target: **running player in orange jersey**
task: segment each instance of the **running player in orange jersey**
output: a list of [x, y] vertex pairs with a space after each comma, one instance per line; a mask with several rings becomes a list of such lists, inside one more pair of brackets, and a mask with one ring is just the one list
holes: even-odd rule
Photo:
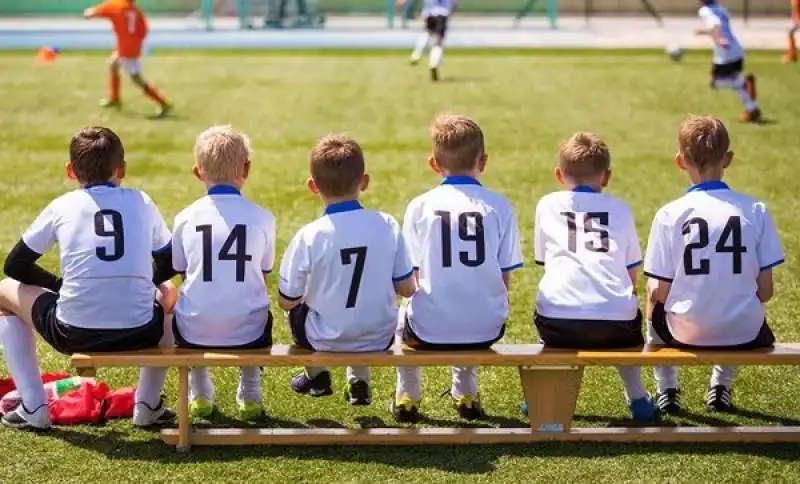
[[120, 67], [124, 70], [139, 87], [144, 91], [145, 95], [159, 104], [156, 116], [163, 117], [170, 111], [171, 106], [166, 99], [153, 85], [146, 82], [141, 75], [140, 57], [143, 43], [148, 31], [148, 26], [144, 14], [135, 4], [135, 0], [107, 0], [100, 4], [89, 8], [84, 11], [84, 17], [88, 19], [95, 18], [108, 18], [112, 24], [112, 29], [116, 38], [116, 48], [109, 59], [109, 97], [101, 101], [101, 107], [117, 107], [121, 106], [120, 93]]
[[797, 48], [795, 39], [795, 35], [798, 29], [800, 29], [800, 0], [791, 0], [792, 14], [792, 26], [788, 33], [788, 51], [783, 57], [784, 63], [792, 63], [797, 62]]

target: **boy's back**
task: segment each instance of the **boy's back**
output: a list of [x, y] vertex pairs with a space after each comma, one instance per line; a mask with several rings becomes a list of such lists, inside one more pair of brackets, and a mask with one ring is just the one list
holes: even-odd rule
[[304, 296], [309, 309], [305, 327], [309, 341], [320, 351], [379, 351], [389, 346], [392, 340], [397, 316], [397, 305], [393, 281], [407, 279], [412, 270], [399, 225], [392, 217], [380, 212], [363, 208], [356, 200], [328, 205], [325, 215], [302, 228], [295, 236], [286, 251], [281, 269], [280, 292], [285, 299], [294, 300]]
[[63, 284], [60, 290], [56, 316], [64, 324], [81, 328], [102, 329], [131, 328], [146, 324], [152, 319], [155, 288], [153, 283], [152, 254], [169, 247], [170, 233], [156, 206], [146, 194], [136, 189], [118, 187], [111, 184], [98, 184], [67, 193], [52, 201], [23, 236], [24, 244], [42, 255], [54, 244], [59, 244]]
[[754, 340], [765, 320], [764, 308], [757, 296], [757, 279], [761, 271], [771, 268], [784, 261], [778, 235], [771, 217], [764, 204], [744, 194], [731, 190], [721, 180], [696, 184], [687, 194], [663, 207], [656, 215], [651, 231], [644, 272], [651, 278], [672, 282], [665, 306], [670, 328], [677, 340], [703, 346], [732, 345]]
[[233, 186], [215, 186], [210, 189], [208, 195], [198, 200], [176, 216], [173, 237], [173, 266], [179, 272], [185, 272], [186, 276], [176, 308], [177, 320], [180, 325], [182, 336], [194, 344], [217, 346], [244, 344], [256, 340], [264, 331], [264, 324], [268, 321], [269, 305], [264, 275], [272, 270], [275, 254], [275, 222], [271, 213], [247, 200]]
[[469, 343], [496, 340], [502, 329], [508, 314], [508, 294], [501, 274], [521, 266], [522, 262], [513, 208], [505, 198], [484, 188], [474, 178], [462, 176], [446, 177], [441, 185], [414, 199], [408, 207], [404, 221], [404, 233], [414, 265], [419, 271], [419, 288], [409, 302], [409, 315], [414, 333], [424, 341], [432, 343]]
[[540, 283], [537, 299], [537, 314], [550, 318], [631, 321], [638, 313], [638, 303], [629, 271], [642, 263], [642, 255], [632, 213], [626, 203], [608, 194], [598, 192], [586, 187], [578, 187], [573, 190], [554, 192], [542, 198], [536, 207], [535, 238], [536, 264], [546, 265], [547, 269]]

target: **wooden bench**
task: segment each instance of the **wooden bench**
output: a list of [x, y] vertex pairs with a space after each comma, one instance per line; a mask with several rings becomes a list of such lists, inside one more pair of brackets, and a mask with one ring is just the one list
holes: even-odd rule
[[[584, 366], [676, 365], [681, 366], [715, 365], [800, 365], [800, 343], [778, 344], [774, 349], [741, 352], [713, 350], [689, 351], [655, 347], [626, 350], [598, 351], [552, 350], [531, 344], [496, 345], [490, 350], [454, 352], [417, 351], [404, 348], [396, 348], [384, 353], [314, 353], [286, 345], [276, 345], [268, 350], [240, 351], [211, 351], [168, 349], [157, 349], [115, 354], [74, 354], [71, 362], [82, 376], [93, 376], [99, 367], [175, 367], [179, 370], [178, 428], [162, 430], [162, 440], [184, 451], [192, 445], [242, 445], [261, 444], [284, 445], [404, 445], [437, 444], [502, 444], [550, 441], [678, 442], [800, 442], [800, 426], [748, 427], [675, 427], [571, 428]], [[257, 366], [276, 367], [325, 366], [334, 367], [347, 365], [384, 367], [403, 366], [440, 366], [461, 365], [518, 367], [525, 398], [529, 405], [530, 428], [435, 428], [307, 429], [192, 429], [189, 414], [189, 369], [195, 366], [218, 367]]]

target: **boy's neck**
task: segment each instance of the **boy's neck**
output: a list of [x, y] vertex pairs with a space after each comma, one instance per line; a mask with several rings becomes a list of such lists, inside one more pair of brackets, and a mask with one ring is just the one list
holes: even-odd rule
[[207, 189], [211, 189], [212, 187], [219, 186], [228, 186], [233, 187], [240, 191], [244, 185], [244, 181], [216, 181], [204, 180], [204, 185], [205, 183]]
[[319, 195], [326, 207], [332, 205], [348, 202], [359, 202], [359, 193], [336, 197], [334, 196], [328, 196], [321, 194]]
[[602, 192], [604, 186], [600, 183], [566, 183], [565, 185], [568, 190], [575, 192], [591, 192], [598, 193]]
[[690, 180], [694, 186], [695, 185], [707, 182], [718, 181], [722, 181], [724, 174], [724, 169], [720, 168], [721, 169], [711, 169], [704, 173], [702, 173], [696, 170], [687, 170]]
[[103, 186], [116, 187], [120, 186], [121, 180], [117, 179], [112, 179], [100, 182], [86, 183], [80, 183], [80, 187], [83, 189], [98, 186]]
[[477, 168], [472, 170], [466, 171], [453, 172], [449, 171], [442, 171], [442, 175], [444, 178], [453, 177], [466, 177], [473, 178], [477, 180], [481, 177], [482, 173]]

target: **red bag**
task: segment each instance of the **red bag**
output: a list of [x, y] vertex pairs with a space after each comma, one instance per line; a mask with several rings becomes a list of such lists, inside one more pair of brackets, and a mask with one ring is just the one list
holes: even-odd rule
[[123, 418], [132, 418], [135, 401], [135, 387], [127, 387], [109, 393], [105, 398], [105, 412], [104, 416], [106, 419]]
[[103, 419], [103, 410], [104, 400], [109, 391], [108, 385], [102, 382], [97, 382], [97, 384], [85, 383], [75, 390], [63, 396], [49, 404], [49, 412], [52, 423], [58, 425], [99, 424]]
[[[16, 389], [15, 385], [12, 378], [9, 377], [0, 379], [0, 399], [6, 394]], [[64, 372], [58, 372], [56, 373], [43, 373], [42, 376], [43, 383], [65, 379], [71, 377], [72, 375], [68, 373]]]

